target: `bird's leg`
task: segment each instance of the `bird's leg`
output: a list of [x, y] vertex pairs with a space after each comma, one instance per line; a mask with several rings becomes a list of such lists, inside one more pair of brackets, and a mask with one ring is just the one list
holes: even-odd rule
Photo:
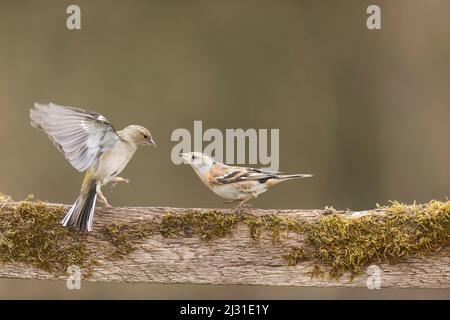
[[245, 207], [249, 207], [250, 205], [246, 203], [246, 202], [250, 200], [252, 198], [246, 198], [239, 202], [236, 208], [238, 213], [241, 213], [242, 212], [242, 208]]
[[112, 184], [113, 183], [111, 187], [111, 188], [115, 187], [118, 183], [123, 182], [128, 184], [130, 181], [131, 180], [120, 177], [116, 177], [111, 180]]
[[230, 200], [225, 200], [224, 202], [225, 204], [229, 204], [232, 205], [230, 209], [230, 214], [233, 214], [235, 211], [237, 207], [236, 203], [240, 202], [240, 200], [232, 199]]
[[111, 206], [108, 202], [106, 197], [103, 194], [101, 190], [100, 185], [97, 189], [97, 195], [100, 202], [106, 207], [111, 207]]
[[224, 203], [226, 204], [230, 204], [233, 206], [230, 209], [230, 214], [236, 213], [240, 213], [241, 209], [241, 204], [242, 206], [243, 201], [238, 199], [232, 199], [230, 200], [225, 200]]

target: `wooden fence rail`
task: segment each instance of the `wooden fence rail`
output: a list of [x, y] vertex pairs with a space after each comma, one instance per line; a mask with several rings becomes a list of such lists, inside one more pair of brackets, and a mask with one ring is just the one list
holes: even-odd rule
[[[372, 211], [339, 213], [331, 209], [317, 210], [276, 210], [248, 209], [240, 213], [227, 209], [193, 209], [160, 207], [98, 208], [95, 215], [94, 231], [86, 236], [64, 231], [57, 221], [69, 207], [55, 204], [6, 201], [0, 204], [1, 218], [9, 223], [0, 223], [0, 277], [28, 279], [67, 279], [66, 265], [79, 263], [84, 271], [83, 281], [104, 281], [170, 283], [236, 284], [280, 286], [349, 287], [365, 287], [368, 282], [394, 288], [450, 288], [450, 262], [448, 254], [443, 254], [449, 241], [449, 203], [436, 202], [421, 207], [425, 212], [404, 205], [401, 217], [385, 221], [383, 217], [395, 217], [394, 209], [380, 208]], [[340, 265], [340, 259], [349, 259], [350, 268], [360, 267], [360, 272], [352, 276], [345, 267], [342, 274], [337, 275], [346, 262]], [[56, 218], [48, 225], [39, 225], [47, 210]], [[351, 250], [355, 250], [354, 240], [362, 243], [364, 252], [351, 256]], [[431, 212], [439, 217], [429, 222], [420, 220]], [[335, 244], [340, 246], [342, 254], [325, 250]], [[387, 235], [372, 228], [384, 228], [390, 223]], [[394, 223], [403, 223], [406, 234], [394, 230], [400, 226]], [[393, 254], [385, 253], [390, 250], [397, 251], [399, 259], [392, 261]], [[67, 252], [67, 261], [53, 261]], [[416, 241], [420, 247], [411, 249], [411, 241]], [[431, 227], [447, 228], [444, 233]], [[70, 255], [74, 249], [80, 250], [78, 255]], [[387, 242], [376, 243], [385, 236]], [[445, 214], [447, 219], [436, 220]], [[419, 224], [414, 219], [420, 214]], [[4, 217], [17, 217], [13, 221]], [[369, 223], [367, 231], [363, 223]], [[423, 229], [420, 224], [430, 227]], [[429, 242], [422, 246], [419, 242]], [[378, 219], [373, 221], [367, 217]]]

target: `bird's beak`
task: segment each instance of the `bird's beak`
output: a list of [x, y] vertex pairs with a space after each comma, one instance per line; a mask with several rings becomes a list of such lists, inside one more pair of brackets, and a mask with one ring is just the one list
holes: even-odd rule
[[154, 146], [156, 148], [157, 146], [155, 142], [152, 138], [150, 138], [147, 140], [147, 144], [151, 146]]

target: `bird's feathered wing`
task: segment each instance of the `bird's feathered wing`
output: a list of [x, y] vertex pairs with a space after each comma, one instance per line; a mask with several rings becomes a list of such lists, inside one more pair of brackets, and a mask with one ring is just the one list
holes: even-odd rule
[[267, 179], [274, 178], [281, 172], [273, 172], [260, 169], [253, 168], [237, 167], [228, 167], [224, 166], [225, 174], [216, 178], [216, 181], [221, 184], [226, 184], [239, 182], [243, 181], [254, 180]]
[[35, 103], [34, 107], [30, 111], [31, 125], [47, 134], [51, 140], [75, 169], [81, 172], [85, 171], [93, 162], [97, 160], [104, 151], [112, 148], [121, 140], [114, 129], [105, 117], [97, 113], [77, 108], [57, 105], [52, 103], [46, 104]]
[[280, 172], [276, 172], [253, 168], [237, 167], [231, 167], [223, 166], [225, 174], [217, 177], [215, 181], [220, 184], [225, 184], [236, 183], [246, 181], [259, 181], [260, 183], [264, 183], [268, 180], [273, 179], [277, 179], [281, 180], [295, 178], [299, 178], [310, 177], [313, 175], [307, 174], [302, 174], [284, 175]]

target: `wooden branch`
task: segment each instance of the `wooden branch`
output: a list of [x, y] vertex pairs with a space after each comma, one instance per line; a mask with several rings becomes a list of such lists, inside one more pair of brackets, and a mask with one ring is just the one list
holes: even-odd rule
[[[365, 287], [368, 276], [363, 268], [363, 273], [352, 278], [347, 274], [333, 280], [326, 276], [311, 276], [314, 266], [314, 261], [306, 260], [290, 267], [283, 255], [306, 239], [300, 234], [288, 231], [281, 241], [273, 241], [273, 235], [264, 231], [256, 242], [251, 236], [248, 225], [241, 222], [236, 225], [229, 235], [209, 241], [202, 239], [195, 235], [164, 236], [159, 232], [154, 232], [149, 236], [136, 239], [133, 244], [134, 250], [124, 255], [111, 258], [110, 251], [111, 245], [105, 237], [104, 227], [113, 223], [120, 225], [159, 225], [166, 214], [170, 212], [178, 216], [197, 210], [201, 212], [209, 212], [213, 209], [188, 209], [159, 207], [145, 208], [134, 207], [132, 208], [100, 208], [96, 211], [93, 232], [80, 241], [85, 241], [93, 259], [97, 261], [90, 275], [82, 280], [109, 282], [113, 281], [130, 282], [225, 284], [263, 285], [276, 286], [347, 287]], [[381, 288], [450, 288], [450, 261], [448, 256], [435, 254], [422, 257], [407, 258], [396, 264], [383, 263], [378, 265], [381, 269]], [[0, 266], [0, 277], [27, 279], [66, 279], [67, 275], [48, 272], [26, 264], [6, 262]], [[249, 209], [245, 211], [255, 218], [273, 215], [285, 218], [302, 218], [306, 221], [316, 221], [329, 213], [325, 210], [275, 210]], [[367, 214], [385, 214], [381, 209], [375, 213], [361, 212], [344, 215], [348, 219], [356, 219]], [[229, 214], [229, 209], [217, 209], [225, 214]]]

